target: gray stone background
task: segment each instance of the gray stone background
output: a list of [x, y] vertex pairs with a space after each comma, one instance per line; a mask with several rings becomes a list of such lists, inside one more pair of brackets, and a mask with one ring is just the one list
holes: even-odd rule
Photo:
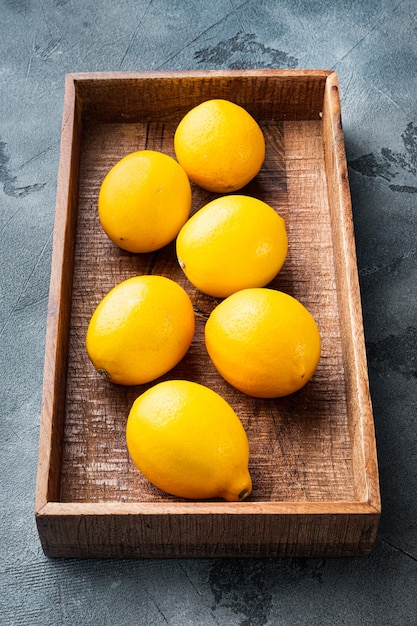
[[[416, 456], [417, 342], [416, 308], [417, 136], [417, 5], [415, 0], [311, 0], [117, 0], [0, 0], [0, 408], [1, 483], [0, 624], [42, 625], [243, 625], [417, 625], [417, 465]], [[65, 74], [72, 71], [204, 69], [215, 68], [326, 68], [338, 71], [353, 205], [359, 270], [379, 460], [383, 513], [375, 551], [367, 558], [324, 559], [75, 561], [46, 559], [40, 547], [33, 516], [46, 319], [57, 172]]]

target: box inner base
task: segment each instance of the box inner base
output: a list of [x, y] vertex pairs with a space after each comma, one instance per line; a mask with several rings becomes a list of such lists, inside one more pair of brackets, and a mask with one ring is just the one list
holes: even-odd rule
[[[233, 389], [217, 374], [204, 349], [204, 323], [218, 301], [200, 293], [190, 285], [177, 264], [174, 243], [152, 254], [136, 255], [123, 251], [110, 242], [100, 227], [97, 214], [97, 198], [101, 182], [112, 165], [128, 152], [145, 148], [164, 151], [174, 157], [173, 140], [175, 125], [162, 123], [136, 124], [89, 124], [82, 137], [77, 231], [76, 240], [61, 478], [60, 502], [169, 502], [177, 499], [153, 487], [139, 472], [130, 460], [125, 443], [125, 424], [130, 407], [136, 397], [152, 384], [135, 387], [116, 386], [103, 380], [95, 371], [85, 351], [85, 335], [92, 312], [105, 293], [121, 280], [137, 274], [161, 274], [174, 279], [186, 289], [192, 299], [196, 314], [196, 335], [189, 352], [180, 364], [159, 380], [184, 378], [205, 384], [219, 392], [232, 406], [240, 417], [247, 432], [251, 449], [250, 470], [253, 482], [251, 501], [319, 502], [355, 499], [355, 494], [341, 341], [326, 179], [320, 121], [261, 122], [266, 137], [267, 151], [264, 166], [256, 178], [239, 193], [255, 196], [272, 205], [286, 220], [289, 242], [289, 253], [284, 267], [270, 285], [294, 296], [306, 305], [317, 321], [322, 334], [322, 357], [314, 377], [303, 390], [286, 398], [263, 400], [248, 397]], [[193, 185], [193, 213], [216, 196]]]

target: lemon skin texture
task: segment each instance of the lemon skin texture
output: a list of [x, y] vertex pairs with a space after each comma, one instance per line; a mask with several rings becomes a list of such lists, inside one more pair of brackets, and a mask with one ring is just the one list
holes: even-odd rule
[[261, 128], [252, 116], [242, 107], [228, 100], [220, 99], [213, 99], [201, 103], [188, 112], [178, 124], [174, 137], [174, 147], [177, 159], [183, 167], [191, 180], [203, 188], [213, 192], [228, 193], [236, 191], [251, 181], [259, 171], [265, 158], [265, 141]]
[[181, 166], [169, 155], [157, 151], [143, 150], [128, 154], [113, 166], [103, 180], [98, 197], [98, 212], [100, 223], [109, 238], [122, 249], [135, 253], [151, 252], [161, 248], [173, 241], [190, 214], [192, 197], [189, 179]]
[[179, 263], [190, 282], [202, 292], [215, 297], [226, 297], [237, 291], [245, 288], [266, 286], [281, 269], [287, 256], [288, 242], [285, 221], [270, 205], [256, 198], [243, 195], [230, 195], [218, 198], [208, 203], [193, 215], [180, 230], [176, 242], [176, 252]]
[[205, 499], [220, 498], [230, 501], [239, 501], [245, 499], [253, 488], [248, 468], [249, 456], [249, 445], [247, 435], [239, 418], [230, 405], [218, 394], [206, 386], [186, 380], [169, 380], [157, 384], [146, 391], [135, 400], [129, 413], [126, 429], [126, 438], [128, 450], [134, 463], [144, 476], [159, 489], [178, 497], [190, 499]]
[[285, 293], [267, 288], [254, 288], [240, 291], [222, 301], [212, 312], [205, 326], [205, 342], [208, 353], [216, 369], [230, 384], [247, 395], [264, 398], [269, 398], [285, 396], [298, 391], [311, 379], [319, 362], [321, 350], [321, 341], [318, 326], [313, 317], [300, 301]]
[[195, 325], [195, 317], [193, 307], [189, 296], [181, 286], [172, 280], [162, 276], [152, 275], [144, 275], [127, 279], [116, 286], [106, 294], [95, 310], [90, 320], [86, 335], [86, 349], [92, 363], [101, 374], [112, 382], [124, 385], [134, 385], [147, 383], [166, 373], [184, 357], [190, 346], [194, 335]]

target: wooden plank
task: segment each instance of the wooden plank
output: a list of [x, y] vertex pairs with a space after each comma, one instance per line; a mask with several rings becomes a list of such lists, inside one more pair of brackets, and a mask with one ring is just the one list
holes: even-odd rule
[[73, 248], [77, 219], [77, 208], [81, 131], [80, 112], [76, 99], [73, 82], [69, 76], [66, 83], [57, 189], [53, 246], [53, 259], [51, 271], [43, 384], [43, 394], [36, 496], [36, 511], [49, 500], [59, 499], [62, 455], [62, 443], [66, 389], [68, 338], [71, 308], [73, 269]]
[[120, 505], [115, 503], [102, 505], [59, 505], [49, 504], [37, 519], [39, 531], [44, 540], [43, 548], [48, 556], [117, 558], [148, 557], [223, 557], [238, 556], [242, 558], [274, 557], [354, 556], [369, 554], [375, 539], [378, 514], [365, 505], [351, 507], [350, 503], [329, 503], [328, 512], [323, 513], [320, 505], [309, 504], [305, 507], [298, 505], [266, 504], [264, 509], [247, 502], [242, 508], [228, 503], [209, 505], [203, 503], [189, 504], [174, 504]]
[[85, 73], [74, 74], [73, 78], [78, 97], [83, 104], [83, 116], [85, 121], [122, 122], [136, 122], [161, 121], [178, 123], [186, 111], [202, 101], [212, 98], [226, 98], [244, 106], [258, 120], [317, 119], [322, 107], [325, 80], [331, 72], [324, 70], [281, 70], [275, 73], [268, 70], [239, 70], [213, 71], [140, 73], [129, 72], [117, 73]]
[[323, 109], [323, 142], [329, 201], [332, 208], [330, 224], [332, 228], [335, 265], [335, 275], [338, 287], [337, 292], [342, 339], [342, 347], [346, 363], [345, 372], [347, 399], [351, 417], [349, 424], [353, 459], [355, 496], [366, 500], [377, 509], [381, 509], [376, 447], [371, 400], [370, 396], [359, 284], [357, 266], [353, 220], [344, 143], [337, 75], [333, 74], [327, 79]]

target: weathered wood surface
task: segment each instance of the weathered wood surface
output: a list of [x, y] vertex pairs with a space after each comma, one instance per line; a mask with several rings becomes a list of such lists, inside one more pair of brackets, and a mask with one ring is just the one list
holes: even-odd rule
[[[47, 346], [37, 508], [39, 529], [46, 550], [79, 556], [84, 554], [110, 556], [132, 549], [135, 555], [178, 555], [188, 551], [191, 556], [232, 553], [257, 555], [365, 553], [372, 547], [379, 516], [379, 492], [371, 407], [369, 398], [349, 194], [336, 77], [328, 72], [260, 72], [165, 75], [75, 76], [69, 78], [64, 119]], [[97, 222], [97, 194], [105, 174], [117, 160], [130, 151], [147, 148], [173, 154], [173, 134], [180, 117], [189, 107], [208, 97], [226, 97], [244, 105], [262, 125], [268, 147], [262, 172], [242, 192], [267, 201], [285, 218], [289, 237], [289, 254], [283, 269], [270, 285], [300, 299], [316, 318], [322, 335], [322, 357], [314, 378], [303, 390], [284, 399], [264, 400], [246, 397], [223, 381], [211, 364], [204, 347], [204, 322], [217, 301], [200, 293], [187, 282], [176, 261], [174, 243], [153, 254], [135, 255], [121, 250], [109, 241]], [[139, 273], [163, 274], [177, 280], [191, 294], [196, 314], [196, 335], [190, 350], [181, 363], [163, 378], [185, 378], [206, 384], [220, 392], [236, 410], [247, 431], [251, 449], [250, 470], [255, 488], [249, 502], [237, 506], [181, 502], [151, 486], [139, 473], [129, 459], [125, 443], [125, 422], [133, 399], [150, 385], [132, 388], [115, 386], [101, 379], [88, 360], [84, 345], [87, 324], [95, 307], [108, 290], [123, 279]], [[146, 519], [157, 535], [143, 531], [145, 509], [135, 510], [141, 532], [131, 534], [125, 513], [133, 514], [135, 503], [163, 507]], [[193, 212], [215, 196], [193, 185]], [[224, 531], [243, 533], [242, 537], [221, 549], [222, 520], [220, 511], [224, 512]], [[169, 526], [174, 542], [167, 548], [156, 536]], [[89, 517], [77, 539], [73, 532], [87, 510]], [[95, 531], [94, 548], [88, 549], [93, 527]]]

